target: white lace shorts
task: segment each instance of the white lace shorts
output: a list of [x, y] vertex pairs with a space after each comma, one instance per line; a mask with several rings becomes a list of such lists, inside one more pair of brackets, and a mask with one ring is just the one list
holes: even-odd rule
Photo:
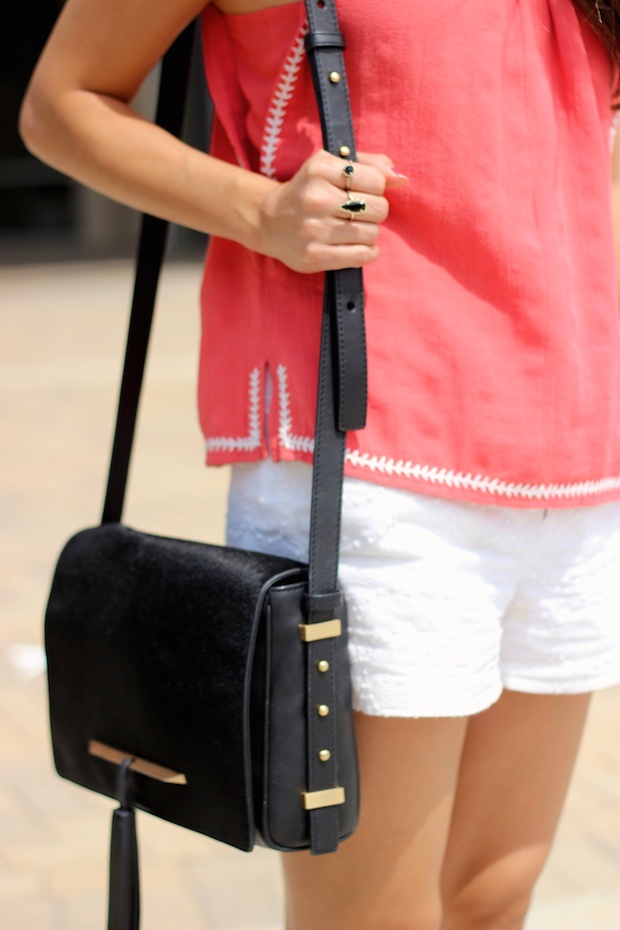
[[[369, 715], [408, 717], [462, 716], [478, 712], [493, 704], [504, 688], [538, 694], [587, 692], [620, 682], [620, 502], [589, 507], [545, 510], [484, 506], [430, 497], [347, 478], [344, 485], [340, 575], [349, 610], [350, 650], [355, 708]], [[228, 544], [306, 561], [311, 473], [309, 465], [269, 461], [233, 467], [227, 533]]]

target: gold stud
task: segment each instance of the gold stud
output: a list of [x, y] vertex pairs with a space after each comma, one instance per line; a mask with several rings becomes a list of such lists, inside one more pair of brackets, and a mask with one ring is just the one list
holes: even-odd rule
[[321, 749], [318, 753], [319, 758], [321, 762], [326, 762], [330, 760], [331, 756], [331, 752], [327, 749]]
[[345, 145], [341, 145], [339, 148], [339, 155], [343, 157], [344, 158], [348, 158], [351, 154], [351, 150], [349, 146]]
[[320, 717], [325, 717], [329, 715], [330, 711], [329, 706], [324, 704], [320, 704], [317, 708], [317, 712]]
[[326, 660], [320, 660], [317, 664], [317, 668], [319, 672], [324, 673], [328, 671], [330, 667], [329, 662]]
[[332, 71], [329, 75], [329, 79], [332, 84], [336, 84], [340, 82], [341, 78], [341, 77], [340, 73], [336, 71]]

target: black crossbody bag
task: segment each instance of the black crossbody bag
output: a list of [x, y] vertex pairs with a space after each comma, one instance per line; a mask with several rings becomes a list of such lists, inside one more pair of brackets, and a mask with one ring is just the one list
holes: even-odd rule
[[[278, 850], [310, 849], [315, 854], [330, 852], [355, 829], [358, 820], [359, 788], [348, 663], [346, 606], [337, 578], [345, 431], [363, 428], [366, 414], [366, 373], [362, 278], [359, 269], [327, 273], [324, 295], [308, 566], [284, 558], [137, 532], [120, 522], [158, 277], [165, 247], [167, 222], [144, 216], [119, 409], [102, 525], [78, 533], [65, 546], [55, 571], [46, 617], [51, 729], [55, 763], [60, 776], [121, 802], [112, 819], [109, 930], [136, 930], [140, 919], [135, 808], [249, 851], [258, 842]], [[306, 41], [321, 118], [325, 149], [345, 159], [356, 158], [340, 34], [333, 0], [306, 0], [309, 28]], [[157, 123], [179, 136], [192, 39], [188, 29], [168, 51], [163, 61]]]

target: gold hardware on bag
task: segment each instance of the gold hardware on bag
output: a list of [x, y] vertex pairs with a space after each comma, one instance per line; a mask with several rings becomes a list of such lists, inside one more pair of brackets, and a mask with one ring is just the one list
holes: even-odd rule
[[351, 150], [349, 146], [345, 145], [341, 145], [338, 151], [340, 156], [346, 158], [350, 157], [351, 153]]
[[320, 660], [317, 664], [317, 668], [319, 672], [324, 673], [328, 671], [330, 666], [329, 667], [329, 662], [326, 660]]
[[299, 624], [299, 634], [302, 641], [307, 642], [314, 642], [326, 639], [340, 636], [342, 632], [342, 624], [340, 618], [311, 624]]
[[305, 810], [313, 810], [331, 806], [341, 805], [345, 803], [345, 790], [341, 787], [334, 788], [311, 792], [302, 792], [302, 802]]
[[326, 762], [330, 760], [331, 754], [330, 750], [326, 749], [322, 749], [318, 751], [318, 756], [321, 762]]
[[329, 75], [329, 79], [331, 83], [336, 84], [340, 82], [341, 78], [340, 74], [336, 71], [332, 71]]
[[320, 704], [317, 708], [317, 712], [320, 717], [325, 717], [329, 715], [330, 711], [329, 706], [324, 704]]
[[118, 766], [128, 757], [133, 759], [129, 767], [130, 770], [168, 784], [187, 785], [187, 780], [184, 774], [128, 753], [95, 740], [89, 740], [88, 753]]

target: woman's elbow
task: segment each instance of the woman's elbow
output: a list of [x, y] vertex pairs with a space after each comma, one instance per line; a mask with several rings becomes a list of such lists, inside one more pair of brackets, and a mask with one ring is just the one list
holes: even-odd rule
[[43, 79], [35, 74], [22, 100], [18, 118], [18, 129], [21, 139], [29, 152], [41, 160], [50, 163], [54, 161], [58, 149], [63, 146], [63, 138], [68, 130], [63, 117], [63, 110], [60, 104], [61, 95], [54, 89], [46, 85]]
[[34, 155], [38, 157], [44, 157], [45, 139], [48, 134], [46, 127], [48, 120], [46, 116], [47, 107], [44, 103], [36, 85], [31, 82], [21, 103], [18, 120], [18, 130], [25, 147]]
[[30, 89], [28, 89], [25, 96], [22, 101], [19, 113], [18, 122], [18, 130], [22, 141], [28, 150], [34, 154], [34, 149], [36, 145], [36, 128], [37, 122], [36, 111], [36, 107], [33, 103], [31, 97]]

